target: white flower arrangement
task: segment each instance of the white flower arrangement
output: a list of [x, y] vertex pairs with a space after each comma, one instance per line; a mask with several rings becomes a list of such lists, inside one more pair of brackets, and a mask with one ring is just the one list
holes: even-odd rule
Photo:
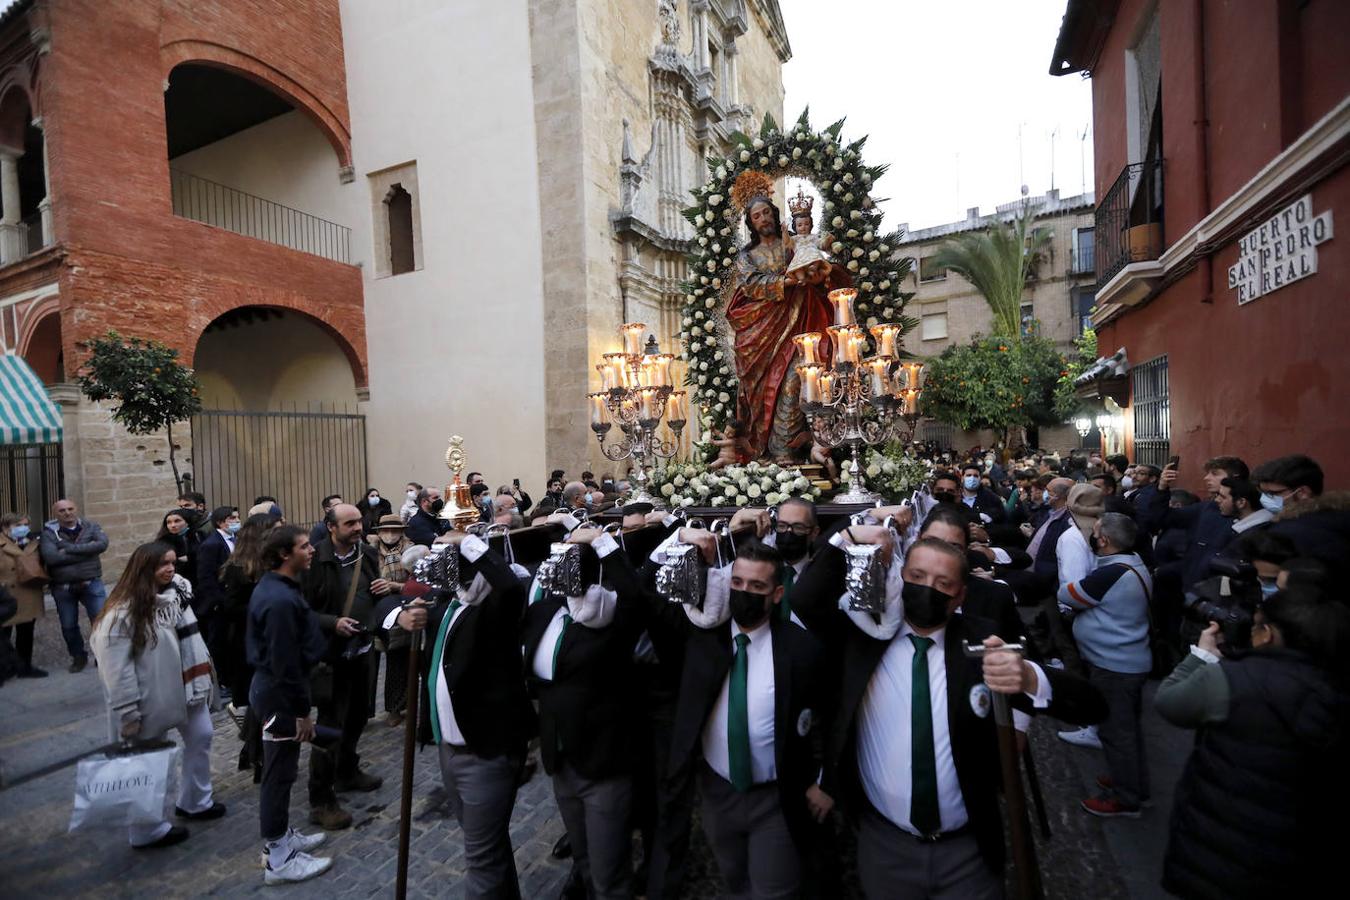
[[813, 501], [819, 498], [821, 492], [796, 469], [769, 463], [752, 462], [742, 465], [732, 465], [715, 471], [700, 463], [674, 464], [651, 471], [651, 489], [658, 492], [674, 506], [745, 506], [752, 502], [772, 505], [790, 497], [803, 497]]
[[[907, 499], [922, 485], [929, 482], [934, 470], [933, 464], [919, 459], [907, 453], [902, 445], [897, 442], [891, 442], [880, 448], [868, 448], [863, 452], [862, 461], [868, 488], [882, 494], [888, 502], [897, 503]], [[844, 482], [850, 481], [850, 471], [846, 467], [840, 475]]]

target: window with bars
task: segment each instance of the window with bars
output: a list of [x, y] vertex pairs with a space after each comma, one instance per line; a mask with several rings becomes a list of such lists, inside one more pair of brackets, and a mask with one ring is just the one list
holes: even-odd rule
[[1170, 455], [1170, 402], [1167, 357], [1164, 355], [1133, 367], [1131, 371], [1132, 381], [1132, 401], [1134, 421], [1134, 462], [1162, 467]]

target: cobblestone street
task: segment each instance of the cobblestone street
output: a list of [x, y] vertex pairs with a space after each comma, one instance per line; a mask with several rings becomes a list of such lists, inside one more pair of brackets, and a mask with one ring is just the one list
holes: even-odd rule
[[[239, 744], [232, 724], [224, 714], [217, 715], [212, 767], [216, 796], [230, 808], [223, 820], [191, 825], [192, 837], [179, 847], [150, 852], [132, 852], [121, 831], [66, 833], [74, 784], [74, 766], [0, 791], [0, 837], [6, 850], [0, 865], [0, 879], [6, 898], [247, 896], [265, 890], [257, 864], [257, 791], [248, 772], [235, 771]], [[1048, 898], [1138, 900], [1164, 896], [1157, 885], [1172, 789], [1188, 748], [1187, 736], [1161, 724], [1148, 705], [1147, 721], [1156, 806], [1138, 820], [1099, 820], [1085, 814], [1076, 805], [1100, 770], [1100, 752], [1071, 747], [1054, 738], [1054, 721], [1037, 722], [1032, 741], [1054, 838], [1037, 846]], [[53, 673], [48, 679], [12, 681], [0, 689], [0, 767], [6, 784], [53, 761], [72, 758], [106, 742], [106, 713], [96, 671], [71, 675], [54, 613], [39, 621], [36, 662]], [[336, 858], [331, 874], [283, 890], [293, 897], [392, 896], [395, 875], [402, 729], [385, 726], [382, 717], [370, 720], [361, 745], [364, 763], [386, 780], [382, 788], [370, 794], [343, 795], [356, 820], [353, 828], [332, 834], [323, 852]], [[457, 898], [463, 869], [462, 842], [453, 821], [441, 817], [434, 801], [440, 778], [433, 753], [417, 754], [410, 885], [411, 896]], [[548, 852], [563, 830], [547, 777], [540, 773], [521, 789], [513, 815], [512, 834], [523, 896], [553, 900], [566, 879], [571, 861], [555, 861]], [[700, 833], [696, 832], [687, 898], [716, 897], [719, 882]], [[293, 798], [292, 822], [305, 826], [304, 760]]]

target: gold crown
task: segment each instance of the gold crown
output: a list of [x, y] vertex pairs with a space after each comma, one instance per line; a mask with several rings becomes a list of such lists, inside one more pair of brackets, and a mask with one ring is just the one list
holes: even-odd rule
[[805, 195], [803, 190], [800, 186], [796, 196], [788, 200], [788, 204], [792, 217], [812, 215], [814, 198]]
[[774, 192], [774, 181], [772, 177], [760, 170], [748, 170], [736, 178], [730, 193], [732, 201], [737, 208], [744, 209], [751, 200], [757, 197], [771, 199]]

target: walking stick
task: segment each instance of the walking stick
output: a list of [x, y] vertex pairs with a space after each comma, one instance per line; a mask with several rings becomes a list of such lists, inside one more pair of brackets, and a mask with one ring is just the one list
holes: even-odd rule
[[[1033, 842], [1016, 747], [1016, 737], [1010, 708], [1006, 695], [991, 691], [1008, 819], [1017, 897], [1021, 900], [1040, 900], [1043, 896], [1040, 873]], [[965, 656], [980, 658], [987, 652], [1007, 650], [1021, 653], [1023, 649], [1022, 644], [1007, 644], [994, 648], [987, 648], [982, 645], [966, 643]]]
[[411, 635], [408, 666], [400, 811], [396, 893], [397, 900], [405, 900], [407, 893], [407, 880], [410, 844], [410, 831], [414, 762], [419, 714], [420, 648], [425, 636], [425, 629], [420, 629]]
[[1031, 793], [1042, 838], [1048, 840], [1052, 835], [1044, 800], [1035, 766], [1029, 741], [1022, 752], [1022, 759]]

